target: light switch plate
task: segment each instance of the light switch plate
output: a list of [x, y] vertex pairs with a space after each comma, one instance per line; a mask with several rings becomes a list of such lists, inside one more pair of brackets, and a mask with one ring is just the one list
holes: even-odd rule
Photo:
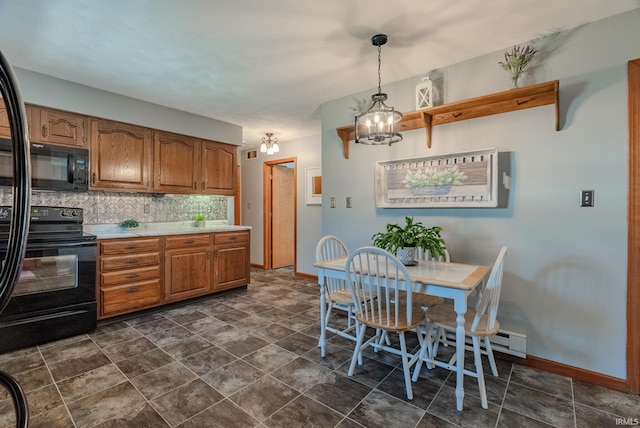
[[580, 193], [580, 199], [581, 207], [593, 207], [594, 205], [594, 190], [582, 190]]

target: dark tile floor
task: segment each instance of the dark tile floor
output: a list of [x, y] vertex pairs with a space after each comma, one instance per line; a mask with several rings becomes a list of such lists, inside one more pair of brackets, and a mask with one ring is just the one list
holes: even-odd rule
[[[352, 379], [346, 376], [353, 343], [335, 336], [330, 339], [326, 359], [321, 359], [317, 348], [319, 307], [317, 283], [295, 279], [289, 269], [266, 271], [253, 270], [251, 286], [242, 290], [139, 316], [102, 323], [95, 332], [0, 356], [0, 367], [17, 377], [27, 392], [33, 427], [341, 427], [604, 427], [623, 425], [619, 418], [640, 418], [640, 396], [622, 394], [498, 359], [500, 377], [486, 376], [489, 409], [482, 410], [474, 378], [465, 379], [465, 411], [455, 411], [455, 376], [443, 369], [423, 370], [414, 387], [415, 400], [407, 401], [398, 357], [368, 352]], [[4, 390], [0, 394], [0, 428], [13, 426], [12, 406]]]

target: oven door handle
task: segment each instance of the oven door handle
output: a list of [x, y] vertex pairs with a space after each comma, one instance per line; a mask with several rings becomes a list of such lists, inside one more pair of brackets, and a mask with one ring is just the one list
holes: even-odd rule
[[27, 246], [27, 252], [32, 251], [67, 248], [82, 247], [92, 246], [96, 246], [97, 244], [95, 240], [91, 241], [75, 242], [61, 242], [43, 243], [31, 244]]

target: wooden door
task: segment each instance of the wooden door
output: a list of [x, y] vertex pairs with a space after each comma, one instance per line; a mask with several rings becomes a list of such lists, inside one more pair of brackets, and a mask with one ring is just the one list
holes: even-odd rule
[[197, 182], [200, 175], [200, 171], [198, 159], [199, 141], [194, 138], [162, 132], [154, 132], [154, 172], [153, 189], [159, 191], [170, 193], [197, 193]]
[[151, 191], [150, 175], [152, 142], [149, 129], [137, 126], [97, 119], [91, 119], [91, 143], [90, 148], [91, 166], [91, 176], [90, 189], [94, 190], [129, 191]]
[[272, 234], [272, 246], [271, 250], [272, 260], [271, 267], [275, 268], [294, 265], [295, 255], [295, 230], [294, 191], [294, 169], [279, 165], [274, 165], [272, 168], [272, 190], [271, 194], [272, 198], [271, 204], [272, 210], [271, 226]]

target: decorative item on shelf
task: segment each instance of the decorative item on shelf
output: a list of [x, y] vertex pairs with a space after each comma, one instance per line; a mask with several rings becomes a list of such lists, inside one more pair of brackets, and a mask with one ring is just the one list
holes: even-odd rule
[[508, 51], [504, 53], [505, 61], [501, 61], [497, 63], [504, 69], [509, 72], [511, 78], [512, 88], [519, 88], [519, 80], [523, 72], [525, 72], [528, 66], [538, 51], [528, 44], [526, 47], [514, 46], [511, 51]]
[[433, 82], [428, 76], [423, 78], [416, 86], [416, 110], [419, 110], [432, 107], [435, 105], [434, 100], [434, 87]]
[[425, 253], [429, 252], [432, 257], [445, 256], [444, 250], [446, 249], [445, 242], [441, 237], [442, 228], [438, 226], [427, 228], [420, 222], [414, 222], [413, 218], [406, 216], [404, 227], [394, 224], [387, 224], [385, 232], [376, 233], [372, 237], [374, 246], [384, 249], [396, 255], [404, 265], [412, 265], [416, 264], [415, 257], [415, 247], [423, 249]]
[[378, 48], [378, 92], [372, 95], [372, 104], [362, 113], [358, 114], [355, 118], [355, 142], [370, 145], [390, 145], [402, 141], [402, 135], [396, 131], [395, 126], [402, 118], [402, 114], [393, 108], [386, 105], [387, 94], [381, 92], [381, 46], [385, 44], [388, 39], [386, 35], [382, 34], [377, 34], [371, 38], [372, 44]]
[[270, 132], [266, 132], [266, 137], [262, 137], [262, 142], [260, 146], [260, 152], [265, 153], [265, 152], [269, 155], [279, 152], [278, 138], [273, 137], [274, 134]]
[[193, 218], [195, 227], [204, 227], [206, 222], [206, 219], [204, 215], [195, 215]]
[[139, 226], [139, 222], [137, 220], [133, 219], [128, 219], [123, 221], [118, 225], [122, 228], [135, 228]]

